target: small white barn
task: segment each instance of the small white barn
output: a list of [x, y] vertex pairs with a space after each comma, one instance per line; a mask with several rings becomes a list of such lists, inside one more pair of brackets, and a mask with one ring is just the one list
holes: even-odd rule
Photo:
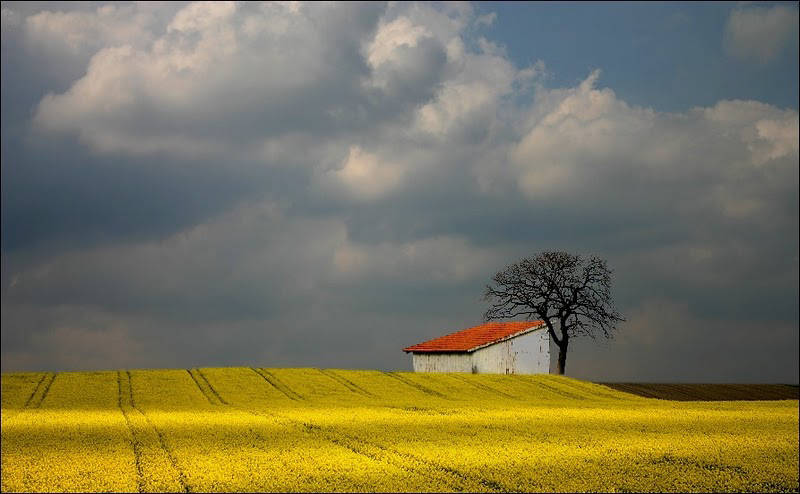
[[523, 322], [492, 322], [473, 327], [402, 349], [407, 353], [411, 353], [414, 372], [451, 372], [513, 374], [546, 374], [550, 372], [550, 337], [543, 321], [527, 321]]

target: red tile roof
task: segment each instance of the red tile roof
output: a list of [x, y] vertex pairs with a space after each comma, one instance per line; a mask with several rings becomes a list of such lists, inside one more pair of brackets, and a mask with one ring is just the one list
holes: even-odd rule
[[524, 321], [522, 322], [490, 322], [453, 333], [421, 343], [402, 349], [406, 352], [469, 352], [492, 343], [500, 341], [543, 325], [544, 321]]

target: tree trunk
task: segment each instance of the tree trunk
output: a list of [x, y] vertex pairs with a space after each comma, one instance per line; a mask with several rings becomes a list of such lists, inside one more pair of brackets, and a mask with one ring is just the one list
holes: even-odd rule
[[565, 340], [563, 346], [559, 346], [558, 365], [558, 375], [564, 375], [565, 371], [567, 351], [567, 343]]

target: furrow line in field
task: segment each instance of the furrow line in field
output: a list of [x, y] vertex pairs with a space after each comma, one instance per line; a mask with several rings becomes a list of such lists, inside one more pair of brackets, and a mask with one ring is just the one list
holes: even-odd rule
[[[251, 415], [258, 417], [268, 417], [276, 421], [286, 427], [291, 427], [301, 430], [303, 433], [317, 436], [340, 447], [347, 449], [361, 456], [367, 457], [372, 461], [383, 462], [387, 462], [415, 474], [420, 474], [402, 463], [390, 462], [353, 445], [344, 443], [340, 440], [330, 437], [318, 426], [314, 424], [293, 419], [274, 413], [261, 410], [256, 411], [243, 406], [233, 405], [226, 401], [226, 405], [233, 409], [242, 411]], [[276, 378], [262, 369], [250, 368], [271, 385], [283, 393], [289, 398], [294, 399], [290, 394], [293, 391], [282, 389], [268, 378]], [[262, 374], [259, 370], [268, 374], [268, 376]]]
[[[418, 464], [426, 465], [439, 472], [444, 472], [465, 482], [475, 484], [479, 484], [494, 490], [504, 492], [512, 490], [490, 479], [474, 478], [468, 474], [431, 460], [424, 459], [410, 453], [399, 451], [393, 448], [354, 437], [339, 432], [329, 431], [334, 434], [339, 434], [346, 437], [351, 440], [377, 448], [388, 453], [396, 455], [409, 460]], [[465, 486], [467, 490], [473, 490], [470, 485]]]
[[521, 398], [501, 391], [489, 386], [482, 383], [476, 382], [465, 377], [455, 374], [447, 374], [448, 377], [454, 378], [471, 385], [476, 388], [503, 396], [507, 398], [518, 400]]
[[650, 390], [643, 389], [639, 388], [634, 385], [624, 384], [616, 384], [612, 387], [605, 383], [600, 385], [608, 387], [613, 390], [630, 394], [632, 396], [636, 396], [641, 397], [647, 399], [664, 399], [659, 394]]
[[[380, 463], [387, 463], [408, 472], [436, 482], [441, 482], [454, 492], [470, 491], [463, 485], [463, 481], [467, 477], [454, 470], [439, 466], [432, 469], [422, 461], [413, 456], [402, 453], [378, 444], [374, 444], [352, 436], [325, 428], [312, 423], [290, 418], [277, 413], [245, 408], [240, 409], [256, 416], [264, 416], [272, 418], [288, 427], [293, 427], [307, 434], [314, 435], [338, 446], [346, 449], [354, 453]], [[459, 481], [446, 477], [442, 477], [441, 473], [447, 474], [451, 477], [455, 474]]]
[[276, 389], [282, 393], [288, 398], [295, 401], [300, 401], [304, 400], [304, 397], [295, 392], [271, 373], [262, 368], [251, 368], [250, 369], [261, 377]]
[[622, 398], [611, 393], [607, 392], [603, 389], [594, 389], [595, 386], [599, 388], [599, 385], [583, 384], [576, 383], [565, 379], [566, 380], [559, 380], [559, 384], [566, 385], [578, 392], [587, 393], [595, 397], [604, 397], [608, 399], [621, 400]]
[[[578, 387], [574, 385], [569, 381], [565, 379], [563, 380], [557, 378], [550, 389], [557, 389], [566, 396], [571, 395], [578, 399], [588, 399], [590, 400], [597, 399], [593, 390]], [[567, 388], [565, 389], [560, 389], [558, 387]], [[548, 386], [547, 384], [543, 384], [541, 385]]]
[[[123, 406], [123, 399], [122, 380], [120, 371], [117, 371], [118, 397], [118, 406], [123, 415], [131, 437], [130, 442], [132, 447], [137, 475], [137, 489], [139, 493], [145, 492], [143, 474], [141, 462], [141, 445], [138, 439], [133, 426], [129, 417]], [[130, 381], [128, 381], [128, 385], [130, 388]]]
[[221, 404], [228, 405], [227, 401], [221, 397], [221, 396], [217, 391], [211, 384], [207, 377], [202, 372], [199, 368], [194, 369], [197, 373], [203, 380], [208, 387], [211, 392]]
[[[373, 452], [367, 451], [360, 447], [349, 442], [333, 437], [334, 438], [325, 437], [325, 439], [339, 446], [347, 449], [359, 455], [364, 456], [374, 461], [393, 465], [407, 472], [437, 481], [442, 481], [442, 479], [433, 477], [430, 475], [415, 469], [400, 461], [391, 459], [385, 455], [382, 457]], [[460, 492], [464, 490], [459, 486], [446, 483], [453, 491]]]
[[349, 390], [356, 393], [369, 397], [374, 397], [373, 394], [365, 390], [356, 384], [340, 375], [336, 374], [333, 370], [327, 369], [317, 369], [323, 374], [336, 381], [344, 386]]
[[[443, 481], [451, 490], [460, 492], [467, 490], [458, 483], [444, 480], [437, 472], [444, 472], [464, 480], [468, 477], [453, 469], [439, 465], [428, 465], [435, 468], [434, 472], [430, 472], [428, 468], [421, 468], [420, 465], [426, 462], [410, 455], [396, 451], [390, 448], [368, 442], [337, 431], [323, 428], [310, 422], [297, 420], [274, 412], [269, 412], [262, 410], [253, 410], [244, 406], [233, 405], [226, 401], [227, 405], [234, 409], [240, 410], [255, 416], [269, 417], [287, 426], [298, 428], [307, 434], [316, 435], [327, 441], [374, 461], [388, 463], [416, 475], [439, 482]], [[276, 388], [281, 389], [255, 369], [250, 368], [261, 376]], [[405, 458], [415, 462], [417, 466], [413, 467], [398, 457]], [[263, 369], [259, 369], [271, 377], [276, 378]], [[376, 454], [375, 449], [379, 450], [384, 455]]]
[[345, 448], [355, 453], [369, 458], [375, 461], [388, 463], [408, 472], [444, 484], [453, 491], [457, 492], [470, 491], [467, 487], [463, 485], [463, 481], [468, 479], [460, 475], [455, 475], [460, 480], [445, 477], [440, 474], [443, 472], [452, 475], [455, 471], [447, 469], [433, 467], [433, 471], [420, 464], [420, 459], [405, 457], [407, 461], [403, 461], [404, 455], [396, 451], [352, 437], [342, 433], [322, 429], [319, 433], [328, 441]]
[[49, 379], [45, 385], [44, 389], [41, 396], [37, 401], [37, 403], [32, 407], [36, 408], [40, 408], [50, 389], [54, 380], [56, 379], [57, 373], [51, 373]]
[[563, 391], [551, 386], [545, 384], [540, 382], [534, 382], [523, 379], [519, 381], [527, 385], [544, 389], [544, 390], [558, 395], [564, 397], [577, 400], [584, 400], [585, 398], [566, 391]]
[[[299, 427], [306, 433], [319, 435], [326, 440], [375, 461], [381, 461], [392, 464], [402, 469], [432, 480], [443, 482], [455, 491], [471, 491], [475, 490], [474, 486], [479, 485], [496, 491], [507, 492], [512, 489], [492, 480], [481, 478], [475, 478], [454, 468], [401, 451], [338, 431], [322, 427], [310, 422], [297, 420], [271, 411], [269, 412], [261, 410], [257, 411], [244, 407], [234, 407], [256, 416], [267, 416], [295, 427]], [[383, 453], [383, 458], [376, 454], [375, 449]], [[451, 480], [441, 477], [442, 473], [446, 474]], [[415, 466], [408, 466], [409, 461]]]
[[[458, 491], [474, 491], [476, 486], [480, 485], [496, 491], [506, 492], [510, 489], [490, 479], [476, 478], [455, 468], [405, 452], [371, 441], [327, 428], [315, 426], [328, 441], [338, 443], [344, 440], [354, 443], [362, 448], [373, 448], [382, 452], [387, 457], [386, 461], [418, 475], [438, 481], [442, 481], [451, 488]], [[409, 466], [409, 463], [415, 466]]]
[[48, 375], [48, 373], [43, 373], [40, 379], [37, 383], [34, 389], [31, 393], [29, 397], [27, 399], [23, 407], [24, 408], [28, 408], [31, 402], [36, 394], [40, 388], [43, 382], [46, 378]]
[[451, 398], [439, 392], [417, 383], [408, 380], [394, 373], [383, 371], [382, 372], [386, 375], [396, 379], [403, 383], [427, 394], [441, 398], [450, 400]]
[[183, 493], [187, 493], [192, 492], [187, 482], [185, 474], [179, 466], [173, 452], [168, 446], [163, 434], [155, 425], [145, 412], [135, 405], [133, 391], [131, 371], [126, 371], [128, 381], [129, 397], [132, 408], [138, 412], [144, 419], [157, 436], [160, 447], [165, 454], [169, 462], [177, 474], [177, 479]]
[[213, 395], [202, 386], [197, 378], [194, 374], [191, 369], [187, 369], [187, 372], [190, 376], [204, 397], [208, 400], [210, 404], [214, 405], [218, 405], [218, 403], [214, 401]]
[[132, 376], [129, 370], [126, 370], [126, 374], [128, 386], [127, 385], [129, 402], [132, 408], [137, 409], [134, 399], [132, 381]]

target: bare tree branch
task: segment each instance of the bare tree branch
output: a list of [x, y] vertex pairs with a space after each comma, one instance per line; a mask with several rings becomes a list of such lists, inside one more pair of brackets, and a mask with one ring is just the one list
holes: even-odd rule
[[594, 339], [598, 334], [611, 339], [618, 324], [626, 319], [614, 308], [611, 293], [611, 271], [604, 260], [593, 256], [585, 259], [580, 256], [558, 251], [546, 251], [508, 266], [492, 278], [493, 284], [485, 286], [484, 299], [491, 303], [484, 315], [486, 321], [524, 316], [528, 319], [540, 319], [544, 321], [553, 340], [559, 346], [559, 373], [564, 374], [569, 338], [579, 336], [588, 336]]

